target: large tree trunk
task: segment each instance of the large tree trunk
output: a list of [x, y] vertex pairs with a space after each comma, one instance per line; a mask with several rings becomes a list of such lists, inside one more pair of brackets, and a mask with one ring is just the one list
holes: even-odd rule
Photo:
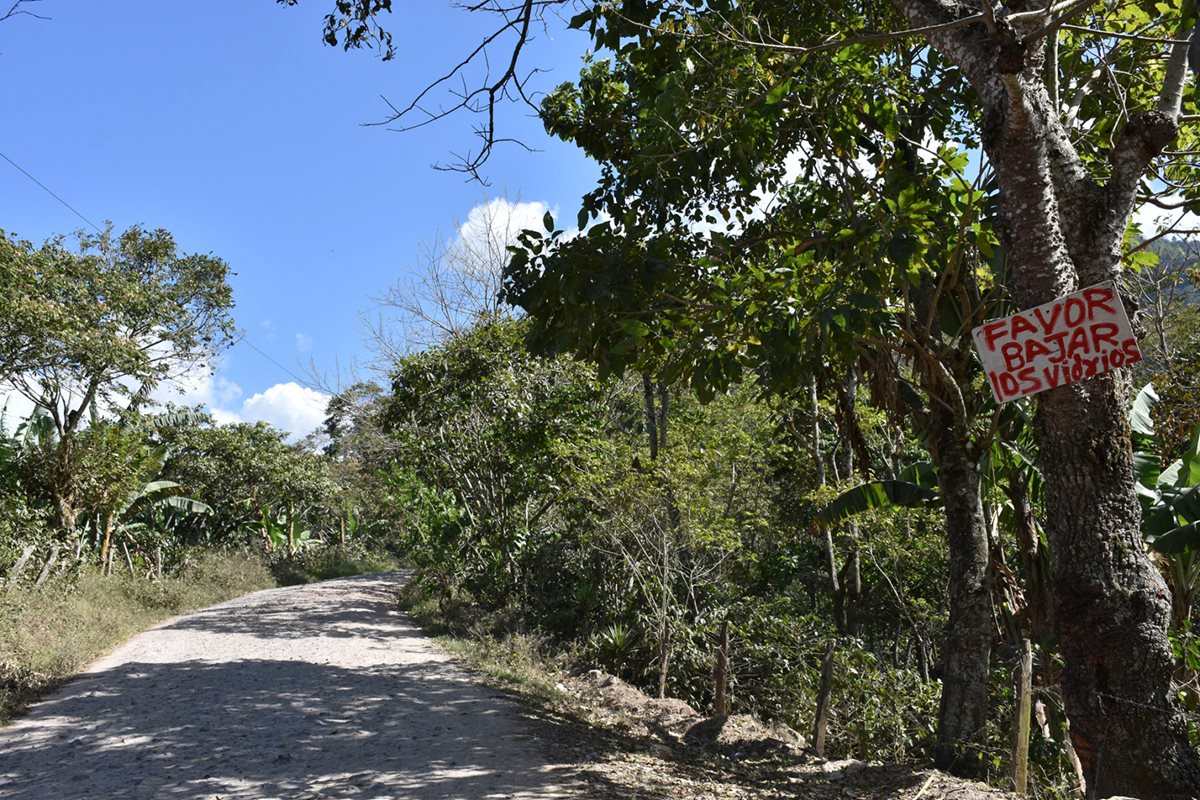
[[937, 465], [949, 547], [949, 617], [943, 656], [943, 687], [939, 711], [938, 742], [934, 760], [937, 767], [963, 776], [980, 776], [987, 765], [981, 756], [988, 745], [985, 735], [991, 651], [993, 640], [993, 618], [988, 540], [981, 499], [979, 467], [964, 441], [959, 438], [948, 413], [934, 413], [930, 415], [929, 436], [931, 453]]
[[1171, 693], [1172, 654], [1165, 634], [1171, 610], [1168, 588], [1148, 557], [1139, 531], [1140, 509], [1131, 486], [1131, 459], [1123, 393], [1112, 376], [1053, 391], [1040, 401], [1037, 425], [1044, 472], [1060, 647], [1066, 663], [1063, 680], [1064, 702], [1071, 725], [1071, 738], [1081, 761], [1090, 796], [1133, 795], [1140, 798], [1193, 797], [1200, 793], [1200, 764], [1189, 746], [1183, 717]]
[[78, 521], [79, 511], [75, 505], [73, 496], [54, 490], [53, 497], [53, 502], [55, 514], [55, 525], [58, 530], [69, 535], [74, 533]]
[[[1053, 566], [1055, 613], [1061, 652], [1066, 662], [1062, 688], [1072, 739], [1083, 766], [1089, 796], [1130, 795], [1142, 798], [1194, 797], [1200, 794], [1200, 760], [1188, 744], [1185, 723], [1171, 690], [1172, 659], [1166, 632], [1170, 614], [1169, 591], [1148, 557], [1140, 532], [1140, 508], [1135, 494], [1124, 378], [1111, 373], [1082, 383], [1052, 389], [1038, 396], [1036, 426], [1040, 465], [1045, 479], [1047, 530]], [[1098, 281], [1118, 276], [1120, 267], [1116, 252], [1128, 215], [1113, 214], [1109, 193], [1055, 176], [1066, 171], [1053, 134], [1032, 123], [989, 141], [989, 149], [1001, 186], [1002, 239], [1010, 256], [1013, 294], [1021, 308], [1029, 308]]]
[[[962, 388], [971, 385], [971, 345], [964, 334], [948, 339], [926, 330], [920, 321], [937, 318], [941, 288], [966, 284], [970, 296], [977, 296], [969, 272], [946, 272], [939, 281], [925, 280], [913, 293], [914, 314], [909, 327], [926, 352], [918, 358], [922, 387], [930, 397], [926, 411], [915, 416], [914, 423], [924, 432], [932, 460], [937, 464], [940, 494], [944, 511], [949, 557], [948, 595], [949, 615], [942, 661], [942, 683], [935, 765], [961, 776], [982, 777], [987, 765], [984, 753], [995, 744], [986, 738], [991, 652], [996, 634], [992, 595], [993, 576], [989, 537], [981, 492], [980, 445], [973, 440], [971, 421], [977, 416], [978, 394]], [[917, 158], [910, 153], [910, 164], [916, 168]], [[930, 367], [928, 361], [936, 361], [941, 368]]]
[[[1060, 648], [1065, 659], [1064, 702], [1091, 796], [1129, 795], [1145, 799], [1200, 797], [1200, 760], [1188, 743], [1184, 722], [1171, 688], [1172, 659], [1165, 631], [1171, 607], [1164, 581], [1148, 559], [1140, 534], [1139, 509], [1134, 490], [1123, 378], [1107, 375], [1040, 394], [1036, 427], [1045, 492]], [[1020, 308], [1028, 308], [1120, 273], [1120, 247], [1141, 179], [1151, 161], [1175, 139], [1190, 30], [1180, 32], [1181, 44], [1172, 44], [1158, 109], [1131, 117], [1114, 143], [1103, 175], [1094, 177], [1076, 151], [1044, 82], [1044, 38], [1026, 47], [1021, 39], [1045, 24], [1039, 19], [1000, 25], [985, 14], [982, 23], [929, 31], [929, 42], [962, 70], [977, 94], [982, 113], [981, 143], [997, 175], [1001, 241], [1007, 254], [1008, 287]], [[960, 14], [961, 6], [936, 0], [892, 0], [915, 26], [939, 26]]]

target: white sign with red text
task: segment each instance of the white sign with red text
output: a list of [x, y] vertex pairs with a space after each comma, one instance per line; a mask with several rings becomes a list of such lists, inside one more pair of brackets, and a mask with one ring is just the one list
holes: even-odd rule
[[1141, 354], [1114, 282], [1105, 282], [1011, 316], [987, 322], [973, 331], [976, 346], [997, 403], [1004, 403], [1062, 385], [1090, 378], [1108, 371], [1141, 361]]

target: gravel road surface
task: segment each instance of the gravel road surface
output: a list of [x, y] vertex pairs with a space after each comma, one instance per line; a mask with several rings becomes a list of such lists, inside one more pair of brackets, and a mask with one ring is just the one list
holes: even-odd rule
[[554, 738], [553, 723], [534, 718], [506, 697], [475, 682], [393, 608], [399, 575], [351, 578], [260, 592], [172, 620], [131, 640], [0, 733], [0, 798], [11, 800], [202, 799], [336, 798], [446, 800], [573, 798], [587, 796], [575, 768], [551, 760], [539, 742]]

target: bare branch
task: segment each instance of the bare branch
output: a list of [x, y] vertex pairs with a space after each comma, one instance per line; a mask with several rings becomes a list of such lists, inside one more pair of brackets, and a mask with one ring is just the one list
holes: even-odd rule
[[25, 8], [21, 7], [27, 3], [32, 3], [41, 2], [41, 0], [16, 0], [5, 14], [0, 15], [0, 22], [21, 15], [33, 17], [37, 19], [46, 20], [50, 18], [35, 13]]
[[1080, 0], [1070, 6], [1051, 22], [1023, 39], [1026, 44], [1034, 43], [1041, 38], [1054, 32], [1066, 24], [1069, 19], [1093, 4], [1094, 0]]
[[500, 299], [503, 266], [508, 262], [508, 246], [514, 243], [522, 223], [512, 212], [519, 204], [498, 198], [477, 207], [465, 222], [456, 224], [456, 236], [449, 241], [438, 238], [419, 255], [419, 266], [413, 276], [393, 284], [380, 296], [372, 298], [382, 310], [376, 319], [364, 320], [369, 328], [372, 348], [383, 363], [379, 365], [382, 372], [391, 363], [415, 350], [435, 346], [464, 333], [481, 319], [502, 317], [509, 309]]
[[[455, 156], [456, 163], [436, 166], [440, 169], [465, 173], [486, 185], [479, 172], [498, 144], [516, 143], [531, 149], [515, 139], [499, 137], [497, 133], [496, 107], [502, 101], [519, 101], [536, 112], [537, 107], [526, 90], [526, 83], [541, 70], [534, 69], [522, 74], [519, 61], [531, 39], [531, 30], [535, 17], [540, 19], [546, 7], [563, 4], [567, 0], [523, 0], [511, 5], [488, 0], [458, 6], [468, 12], [486, 11], [501, 16], [501, 24], [450, 69], [430, 83], [405, 106], [400, 107], [385, 99], [392, 113], [390, 117], [375, 125], [397, 125], [392, 129], [402, 132], [416, 129], [444, 119], [462, 111], [482, 115], [486, 118], [474, 131], [482, 143], [478, 151]], [[503, 71], [493, 79], [488, 50], [509, 35], [514, 37]], [[456, 101], [450, 105], [431, 110], [424, 105], [432, 93], [456, 80], [462, 81], [461, 89], [449, 91]], [[468, 86], [464, 71], [481, 62], [486, 74], [477, 86]], [[409, 121], [415, 115], [424, 115], [419, 120]]]
[[726, 33], [721, 36], [729, 41], [746, 44], [767, 49], [804, 55], [843, 49], [861, 44], [884, 43], [915, 37], [933, 35], [986, 21], [985, 15], [981, 13], [946, 22], [891, 32], [862, 32], [850, 37], [821, 43], [814, 45], [788, 45], [778, 42], [734, 36]]
[[1137, 34], [1103, 30], [1080, 25], [1066, 24], [1061, 26], [1061, 29], [1093, 34], [1101, 37], [1122, 39], [1152, 44], [1188, 44], [1188, 40], [1182, 40], [1174, 38], [1166, 38], [1146, 36]]

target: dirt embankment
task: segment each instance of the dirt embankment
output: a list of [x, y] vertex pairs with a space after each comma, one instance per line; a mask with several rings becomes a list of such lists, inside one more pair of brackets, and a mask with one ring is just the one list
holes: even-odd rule
[[812, 756], [803, 737], [784, 726], [768, 725], [749, 715], [704, 718], [681, 700], [652, 698], [613, 676], [595, 672], [564, 680], [558, 687], [580, 716], [581, 727], [591, 726], [592, 744], [576, 743], [582, 754], [574, 759], [594, 784], [620, 789], [609, 797], [632, 797], [661, 800], [723, 798], [742, 800], [845, 800], [850, 797], [865, 800], [1008, 800], [1016, 796], [933, 770], [852, 760], [828, 760]]

